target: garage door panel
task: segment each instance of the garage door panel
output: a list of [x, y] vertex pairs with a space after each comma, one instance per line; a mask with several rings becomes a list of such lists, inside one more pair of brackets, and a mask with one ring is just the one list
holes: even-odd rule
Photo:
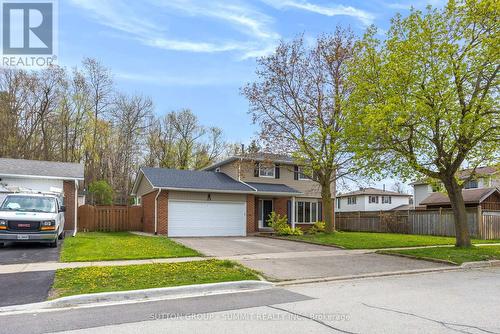
[[246, 203], [200, 202], [174, 201], [169, 201], [168, 216], [168, 235], [173, 237], [190, 236], [242, 236], [246, 235]]

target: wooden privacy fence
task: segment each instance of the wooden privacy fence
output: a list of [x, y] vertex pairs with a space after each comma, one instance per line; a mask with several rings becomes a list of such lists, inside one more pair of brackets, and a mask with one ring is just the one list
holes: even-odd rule
[[142, 206], [101, 206], [83, 205], [78, 208], [78, 231], [92, 232], [94, 231], [105, 232], [134, 231], [143, 231], [142, 216]]
[[[432, 210], [420, 211], [416, 210], [404, 211], [374, 212], [366, 212], [336, 213], [336, 228], [339, 230], [349, 231], [372, 232], [397, 233], [422, 235], [455, 236], [454, 214], [451, 210], [442, 210]], [[469, 231], [472, 236], [481, 239], [500, 239], [500, 211], [483, 211], [480, 207], [467, 210], [467, 219]]]

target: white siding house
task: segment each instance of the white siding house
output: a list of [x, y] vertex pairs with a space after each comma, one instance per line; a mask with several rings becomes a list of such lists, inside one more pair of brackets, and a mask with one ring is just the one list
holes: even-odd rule
[[[478, 167], [475, 171], [476, 176], [464, 184], [464, 189], [479, 189], [496, 187], [500, 187], [500, 171], [494, 167]], [[415, 207], [421, 206], [421, 202], [433, 193], [437, 191], [439, 187], [434, 186], [425, 180], [421, 180], [412, 183], [413, 188], [414, 202]], [[465, 179], [469, 178], [471, 171], [469, 170], [464, 170], [460, 172], [460, 178]]]
[[370, 211], [387, 211], [409, 205], [410, 201], [411, 195], [394, 192], [373, 188], [365, 188], [353, 192], [337, 195], [335, 210], [337, 212], [347, 212]]

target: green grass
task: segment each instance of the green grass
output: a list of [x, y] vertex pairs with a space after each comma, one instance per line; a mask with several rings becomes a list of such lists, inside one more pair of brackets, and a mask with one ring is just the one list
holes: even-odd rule
[[161, 258], [201, 256], [194, 250], [174, 242], [166, 237], [157, 237], [141, 236], [126, 232], [93, 232], [83, 233], [77, 233], [76, 237], [69, 237], [65, 239], [61, 254], [61, 261], [66, 262], [97, 261]]
[[91, 267], [60, 269], [56, 271], [54, 284], [51, 293], [51, 298], [55, 298], [72, 295], [103, 292], [120, 291], [198, 284], [247, 280], [258, 280], [257, 273], [234, 262], [225, 260], [205, 260], [197, 261], [173, 263], [120, 266]]
[[[340, 246], [349, 249], [371, 249], [384, 248], [407, 247], [422, 246], [445, 245], [454, 245], [456, 238], [448, 237], [417, 235], [386, 233], [356, 232], [336, 232], [331, 234], [321, 233], [314, 235], [292, 236], [286, 238], [300, 240], [319, 244]], [[500, 243], [500, 240], [473, 240], [473, 243]]]
[[412, 256], [421, 259], [434, 259], [450, 261], [457, 264], [461, 264], [465, 262], [469, 262], [491, 260], [500, 260], [500, 246], [474, 246], [469, 248], [445, 247], [428, 248], [420, 249], [396, 250], [391, 250], [381, 251], [378, 253], [389, 254], [400, 254]]

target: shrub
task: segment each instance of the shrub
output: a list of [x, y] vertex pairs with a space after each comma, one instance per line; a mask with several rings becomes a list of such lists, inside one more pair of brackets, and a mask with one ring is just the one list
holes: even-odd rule
[[292, 227], [288, 225], [287, 220], [288, 220], [286, 215], [280, 216], [282, 215], [277, 214], [273, 211], [269, 216], [268, 220], [269, 226], [273, 228], [273, 229], [277, 235], [303, 235], [303, 232], [300, 227], [292, 228]]
[[316, 221], [313, 226], [311, 226], [307, 232], [309, 234], [313, 234], [320, 233], [325, 231], [326, 226], [325, 222], [321, 221]]
[[105, 181], [101, 180], [102, 181], [95, 181], [90, 184], [88, 190], [91, 196], [93, 204], [102, 205], [113, 205], [113, 198], [114, 192], [111, 186]]

